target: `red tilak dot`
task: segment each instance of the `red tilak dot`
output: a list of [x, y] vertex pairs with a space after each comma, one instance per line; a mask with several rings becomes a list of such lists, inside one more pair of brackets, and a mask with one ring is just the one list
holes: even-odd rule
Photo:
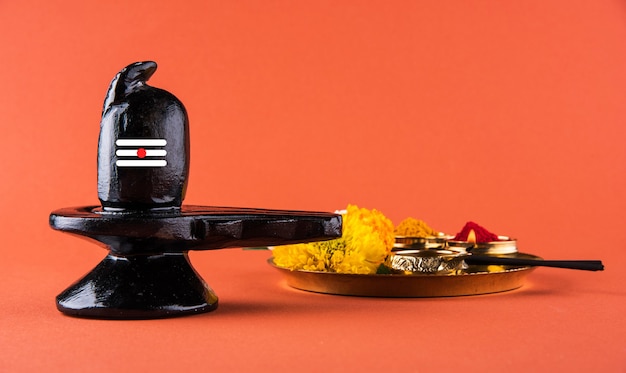
[[145, 158], [146, 156], [146, 150], [143, 148], [139, 148], [137, 151], [137, 156], [140, 158]]

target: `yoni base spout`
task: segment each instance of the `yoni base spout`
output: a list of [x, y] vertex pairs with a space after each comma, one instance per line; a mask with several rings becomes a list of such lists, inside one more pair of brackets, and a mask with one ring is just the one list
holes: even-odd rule
[[149, 319], [181, 316], [208, 312], [218, 308], [218, 297], [200, 277], [190, 264], [187, 252], [150, 255], [117, 256], [109, 254], [88, 274], [57, 296], [57, 308], [65, 314], [72, 316], [105, 319]]

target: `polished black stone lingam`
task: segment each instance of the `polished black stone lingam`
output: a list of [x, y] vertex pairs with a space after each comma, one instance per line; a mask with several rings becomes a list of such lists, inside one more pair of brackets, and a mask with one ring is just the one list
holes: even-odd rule
[[63, 313], [74, 316], [113, 319], [142, 319], [179, 316], [207, 312], [217, 308], [218, 298], [192, 267], [188, 257], [188, 250], [209, 250], [236, 247], [271, 246], [331, 239], [341, 236], [341, 216], [333, 213], [224, 207], [213, 207], [182, 205], [189, 172], [189, 134], [187, 113], [182, 103], [169, 92], [147, 85], [147, 81], [156, 70], [157, 64], [149, 61], [131, 64], [118, 73], [111, 83], [103, 106], [98, 152], [98, 196], [102, 205], [59, 209], [50, 214], [50, 224], [53, 229], [86, 237], [105, 246], [110, 252], [93, 270], [57, 296], [57, 308]]

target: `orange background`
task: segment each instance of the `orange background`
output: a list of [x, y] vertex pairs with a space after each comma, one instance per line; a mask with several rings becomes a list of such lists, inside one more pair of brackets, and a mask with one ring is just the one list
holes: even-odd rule
[[[551, 369], [622, 371], [626, 370], [625, 277], [623, 273], [626, 212], [626, 5], [620, 1], [223, 1], [41, 2], [0, 0], [0, 225], [4, 241], [0, 249], [0, 371], [58, 370], [82, 371], [150, 369], [235, 370], [285, 369], [346, 371], [405, 367], [520, 370], [528, 366], [547, 371]], [[220, 309], [204, 316], [123, 323], [66, 318], [55, 310], [54, 297], [105, 256], [96, 245], [48, 229], [48, 214], [57, 208], [98, 203], [96, 191], [96, 153], [101, 106], [110, 80], [124, 65], [141, 60], [155, 60], [160, 66], [149, 84], [171, 91], [186, 105], [191, 121], [191, 173], [186, 204], [332, 211], [350, 204], [379, 209], [396, 223], [409, 216], [423, 219], [436, 229], [454, 234], [470, 219], [495, 232], [519, 238], [520, 250], [552, 259], [602, 259], [608, 269], [601, 273], [537, 269], [524, 288], [507, 294], [451, 299], [367, 299], [318, 295], [291, 290], [265, 262], [269, 253], [232, 250], [192, 253], [193, 264], [220, 296]]]

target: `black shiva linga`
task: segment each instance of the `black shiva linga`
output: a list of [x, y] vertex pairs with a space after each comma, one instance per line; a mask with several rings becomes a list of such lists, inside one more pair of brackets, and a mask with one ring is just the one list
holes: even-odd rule
[[187, 113], [181, 102], [167, 91], [149, 86], [145, 83], [157, 69], [156, 62], [138, 62], [125, 67], [112, 80], [104, 102], [98, 149], [98, 196], [102, 205], [60, 209], [50, 213], [49, 224], [54, 229], [86, 237], [105, 246], [110, 252], [94, 269], [57, 296], [57, 308], [66, 315], [111, 319], [146, 319], [178, 316], [208, 312], [217, 308], [218, 298], [192, 267], [188, 257], [188, 250], [209, 250], [233, 247], [271, 246], [325, 240], [341, 236], [342, 216], [333, 213], [182, 205], [189, 172], [189, 138]]

